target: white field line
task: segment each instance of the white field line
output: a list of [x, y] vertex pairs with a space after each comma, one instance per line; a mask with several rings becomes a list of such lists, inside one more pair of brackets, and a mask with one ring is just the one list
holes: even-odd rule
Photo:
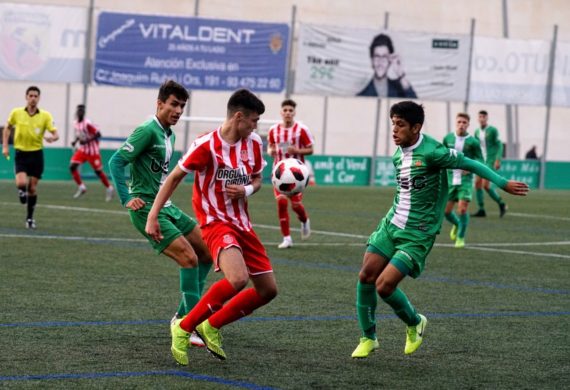
[[[519, 243], [470, 243], [465, 249], [497, 252], [560, 258], [570, 258], [570, 256], [566, 255], [547, 253], [522, 251], [493, 248], [491, 247], [507, 247], [561, 245], [570, 245], [570, 241], [555, 241], [553, 242]], [[146, 240], [140, 239], [130, 239], [95, 237], [63, 236], [49, 236], [30, 234], [0, 234], [0, 237], [11, 238], [42, 238], [87, 241], [112, 241], [143, 242]], [[76, 207], [52, 205], [41, 205], [39, 207], [84, 212], [125, 215], [127, 211], [121, 211]], [[329, 236], [345, 237], [352, 238], [366, 239], [370, 236], [363, 235], [317, 230], [312, 230], [313, 233]], [[295, 246], [362, 246], [364, 243], [295, 243]], [[547, 216], [540, 216], [531, 214], [513, 213], [509, 213], [509, 215], [534, 218], [546, 218], [553, 219], [570, 220], [570, 218]], [[259, 224], [253, 224], [257, 228], [276, 230], [280, 230], [279, 226]], [[452, 247], [452, 244], [434, 244], [438, 247]], [[16, 205], [19, 203], [13, 202], [0, 202], [0, 204], [7, 205]], [[266, 242], [266, 245], [276, 245], [279, 243]], [[297, 227], [290, 230], [299, 231]]]
[[521, 213], [511, 212], [507, 211], [507, 215], [510, 216], [520, 217], [525, 218], [548, 219], [555, 220], [570, 221], [570, 217], [563, 217], [555, 216], [541, 215], [533, 214]]

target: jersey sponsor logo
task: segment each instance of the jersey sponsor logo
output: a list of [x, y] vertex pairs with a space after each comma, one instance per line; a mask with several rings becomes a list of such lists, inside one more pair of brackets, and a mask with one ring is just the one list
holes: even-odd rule
[[398, 186], [405, 190], [413, 189], [415, 190], [419, 190], [425, 187], [427, 178], [423, 175], [419, 175], [412, 178], [407, 177], [403, 177], [397, 176], [396, 179]]
[[155, 173], [160, 173], [167, 174], [169, 165], [166, 161], [162, 163], [153, 158], [151, 162], [151, 166], [150, 167], [152, 172]]
[[133, 145], [126, 141], [122, 147], [122, 151], [123, 150], [129, 153], [132, 153], [134, 150], [135, 149]]
[[152, 146], [154, 147], [152, 148], [165, 149], [166, 147], [166, 145], [162, 144], [156, 144]]
[[233, 184], [240, 185], [247, 185], [250, 181], [250, 177], [247, 173], [245, 167], [241, 167], [239, 168], [221, 168], [216, 171], [216, 180], [220, 180], [224, 182], [223, 186], [226, 187]]

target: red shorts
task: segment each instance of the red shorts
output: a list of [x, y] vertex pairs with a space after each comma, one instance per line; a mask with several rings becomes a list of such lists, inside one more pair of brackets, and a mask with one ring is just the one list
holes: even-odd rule
[[274, 188], [273, 187], [274, 191], [275, 198], [282, 197], [284, 196], [289, 198], [292, 202], [298, 203], [302, 202], [303, 197], [303, 193], [302, 192], [294, 195], [286, 195], [281, 193]]
[[100, 154], [92, 155], [88, 155], [81, 151], [82, 150], [77, 150], [73, 155], [71, 159], [71, 163], [84, 164], [82, 163], [89, 162], [92, 167], [96, 172], [102, 170], [102, 165], [101, 158]]
[[231, 247], [237, 247], [242, 253], [249, 275], [255, 275], [272, 272], [272, 267], [263, 245], [254, 231], [252, 230], [248, 232], [240, 230], [232, 224], [221, 222], [212, 222], [202, 228], [202, 235], [214, 259], [215, 269], [216, 273], [220, 270], [218, 262], [221, 251]]

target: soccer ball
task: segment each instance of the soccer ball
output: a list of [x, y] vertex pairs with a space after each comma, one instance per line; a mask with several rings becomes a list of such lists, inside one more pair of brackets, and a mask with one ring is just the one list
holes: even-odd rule
[[306, 165], [298, 159], [289, 158], [281, 161], [274, 167], [272, 174], [272, 184], [277, 191], [285, 195], [294, 195], [303, 191], [309, 183], [309, 171]]

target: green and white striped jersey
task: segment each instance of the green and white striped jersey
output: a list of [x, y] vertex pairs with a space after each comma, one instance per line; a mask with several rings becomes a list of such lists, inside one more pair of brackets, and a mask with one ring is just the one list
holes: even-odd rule
[[[443, 145], [448, 148], [458, 150], [456, 151], [461, 152], [468, 158], [484, 163], [480, 144], [478, 140], [472, 136], [468, 134], [464, 136], [459, 136], [454, 132], [446, 134], [443, 140]], [[473, 173], [464, 174], [464, 171], [460, 169], [455, 169], [451, 170], [448, 170], [448, 185], [459, 185], [463, 184], [472, 185], [473, 177]]]
[[474, 137], [479, 140], [481, 147], [483, 155], [484, 160], [488, 166], [492, 166], [496, 160], [501, 160], [502, 156], [503, 149], [503, 145], [500, 139], [498, 130], [496, 127], [488, 125], [484, 129], [480, 128], [477, 128], [474, 133]]
[[433, 138], [420, 133], [420, 137], [416, 144], [406, 148], [398, 148], [392, 158], [396, 171], [397, 191], [393, 204], [386, 217], [389, 222], [401, 229], [407, 230], [411, 229], [425, 232], [427, 236], [439, 233], [443, 217], [443, 211], [447, 200], [448, 190], [446, 168], [458, 168], [464, 158], [463, 153], [448, 148]]

